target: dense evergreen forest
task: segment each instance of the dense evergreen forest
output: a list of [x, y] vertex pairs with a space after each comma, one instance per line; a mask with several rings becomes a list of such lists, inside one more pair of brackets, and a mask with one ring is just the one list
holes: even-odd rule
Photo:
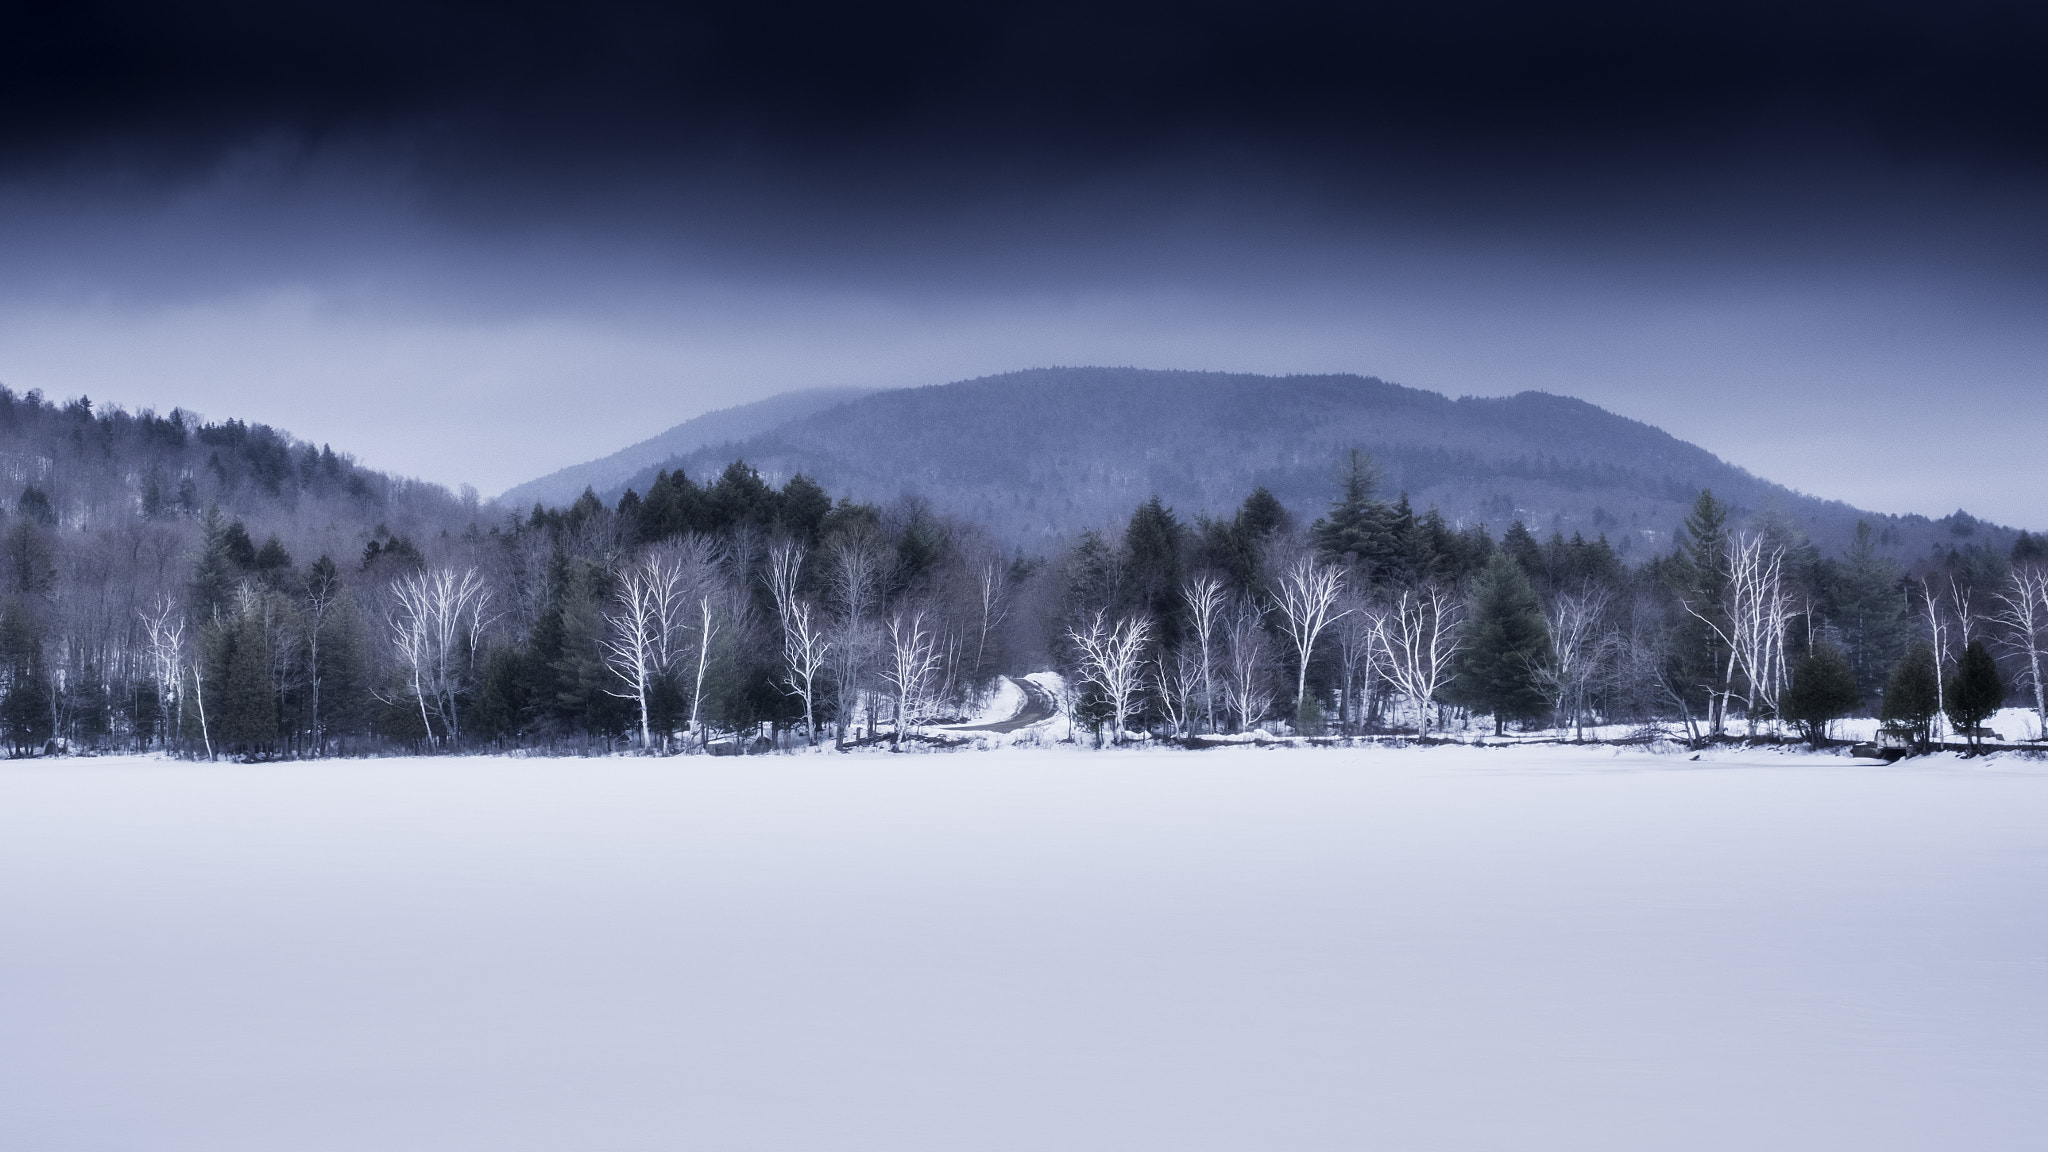
[[1924, 743], [1944, 717], [1968, 733], [2011, 696], [2041, 710], [2040, 650], [2048, 640], [2048, 548], [2024, 533], [2009, 549], [1965, 542], [1910, 570], [1881, 553], [1867, 525], [1844, 552], [1827, 556], [1782, 516], [1736, 516], [1708, 490], [1696, 493], [1675, 547], [1629, 565], [1603, 536], [1464, 526], [1384, 490], [1374, 459], [1356, 450], [1328, 460], [1328, 503], [1312, 521], [1258, 487], [1230, 515], [1183, 518], [1155, 496], [1109, 526], [1031, 555], [910, 495], [881, 505], [838, 499], [799, 473], [776, 487], [739, 461], [702, 480], [662, 471], [642, 491], [514, 512], [358, 467], [350, 458], [261, 426], [61, 404], [0, 390], [0, 451], [13, 491], [0, 519], [0, 729], [12, 754], [148, 749], [257, 759], [420, 750], [729, 751], [797, 742], [869, 743], [934, 740], [933, 724], [971, 712], [1002, 676], [1059, 670], [1074, 738], [1095, 742], [1249, 730], [1429, 734], [1454, 717], [1506, 726], [1630, 724], [1702, 739], [1794, 730], [1819, 739], [1834, 716], [1880, 710], [1898, 731]]

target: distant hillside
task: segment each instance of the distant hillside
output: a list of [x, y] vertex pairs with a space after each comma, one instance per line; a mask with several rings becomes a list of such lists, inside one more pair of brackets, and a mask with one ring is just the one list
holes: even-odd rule
[[873, 389], [839, 387], [791, 391], [756, 402], [708, 412], [603, 458], [563, 469], [509, 489], [496, 498], [502, 506], [518, 508], [537, 503], [560, 506], [574, 500], [587, 487], [602, 491], [621, 489], [635, 474], [670, 459], [710, 447], [741, 440], [872, 393]]
[[1433, 503], [1454, 521], [1504, 527], [1518, 519], [1540, 532], [1604, 534], [1628, 557], [1666, 549], [1696, 491], [1708, 486], [1745, 516], [1774, 508], [1800, 525], [1829, 553], [1846, 546], [1858, 517], [1872, 521], [1887, 552], [1909, 559], [1972, 540], [2008, 546], [2013, 533], [1960, 514], [1939, 520], [1876, 514], [1805, 495], [1758, 478], [1656, 428], [1574, 399], [1533, 392], [1506, 398], [1458, 398], [1351, 375], [1283, 377], [1120, 368], [1056, 368], [1018, 372], [931, 387], [880, 392], [647, 464], [598, 491], [612, 499], [629, 486], [643, 491], [661, 466], [706, 479], [734, 458], [743, 458], [774, 482], [803, 471], [836, 495], [882, 501], [913, 492], [1023, 545], [1117, 520], [1155, 492], [1184, 515], [1228, 512], [1256, 485], [1266, 485], [1301, 516], [1317, 516], [1331, 496], [1338, 459], [1354, 445], [1371, 451], [1385, 469], [1388, 495], [1406, 491], [1420, 511]]

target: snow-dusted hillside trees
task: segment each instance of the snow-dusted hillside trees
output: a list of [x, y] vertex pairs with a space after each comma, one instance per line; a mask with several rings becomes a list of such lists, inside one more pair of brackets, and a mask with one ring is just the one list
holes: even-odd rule
[[[2042, 710], [2048, 588], [2042, 543], [2023, 534], [2011, 549], [1957, 548], [1909, 572], [1882, 555], [1867, 528], [1842, 555], [1826, 556], [1783, 517], [1735, 515], [1710, 492], [1697, 492], [1674, 549], [1630, 566], [1604, 538], [1463, 526], [1384, 492], [1374, 460], [1357, 450], [1331, 460], [1330, 504], [1312, 523], [1259, 487], [1229, 516], [1184, 518], [1155, 497], [1118, 523], [1027, 553], [910, 495], [879, 506], [838, 499], [800, 474], [776, 488], [738, 461], [704, 484], [673, 471], [608, 505], [589, 492], [567, 507], [506, 513], [431, 486], [392, 479], [264, 427], [61, 405], [0, 392], [0, 733], [11, 752], [168, 748], [192, 754], [267, 758], [393, 750], [742, 750], [767, 733], [784, 742], [895, 743], [974, 710], [1004, 674], [1061, 671], [1071, 731], [1093, 743], [1283, 727], [1306, 733], [1433, 732], [1483, 715], [1493, 725], [1657, 724], [1692, 737], [1792, 730], [1823, 739], [1833, 717], [1923, 695], [1965, 727], [2010, 696]], [[1919, 710], [1902, 713], [1901, 731], [1939, 735]]]

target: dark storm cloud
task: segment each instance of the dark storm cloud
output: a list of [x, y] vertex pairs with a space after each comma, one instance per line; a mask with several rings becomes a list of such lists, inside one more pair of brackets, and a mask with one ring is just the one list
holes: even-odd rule
[[1666, 163], [1704, 150], [1746, 160], [1817, 142], [1913, 160], [2030, 173], [2048, 153], [2048, 111], [2038, 75], [2048, 24], [2037, 4], [1255, 4], [737, 4], [709, 7], [608, 3], [557, 5], [359, 3], [314, 10], [265, 3], [48, 5], [0, 43], [0, 103], [8, 158], [16, 167], [91, 156], [94, 149], [166, 172], [207, 163], [253, 135], [389, 140], [443, 178], [547, 184], [590, 178], [660, 179], [708, 167], [805, 177], [924, 181], [949, 173], [929, 196], [1064, 179], [1136, 158], [1243, 146], [1371, 193], [1375, 176], [1402, 184], [1439, 165], [1445, 175], [1595, 173], [1631, 163]]
[[[1258, 371], [1363, 371], [1449, 392], [1566, 391], [1667, 426], [1769, 476], [1887, 509], [1974, 510], [2030, 523], [2048, 462], [2013, 471], [2023, 428], [2048, 418], [2048, 108], [2040, 79], [2048, 17], [2033, 5], [1286, 3], [573, 5], [367, 3], [311, 9], [272, 3], [44, 5], [0, 34], [0, 378], [15, 386], [272, 420], [401, 470], [498, 487], [605, 452], [702, 410], [808, 384], [921, 384], [1038, 364], [1101, 362]], [[1970, 411], [1997, 413], [1998, 452], [1956, 436], [1899, 461], [1808, 449], [1812, 429], [1854, 421], [1867, 439], [1932, 383]], [[550, 406], [571, 388], [591, 403]]]

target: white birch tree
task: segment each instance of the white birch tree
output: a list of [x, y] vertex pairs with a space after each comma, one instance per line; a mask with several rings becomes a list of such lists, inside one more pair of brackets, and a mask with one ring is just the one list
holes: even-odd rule
[[[473, 567], [458, 573], [448, 567], [404, 575], [392, 583], [393, 608], [389, 619], [394, 645], [407, 672], [406, 692], [416, 701], [430, 742], [441, 741], [451, 745], [459, 739], [458, 696], [470, 672], [476, 645], [486, 624], [490, 593]], [[436, 737], [433, 719], [441, 720], [441, 735]]]
[[1204, 690], [1202, 661], [1192, 656], [1184, 646], [1169, 653], [1161, 651], [1155, 658], [1153, 672], [1154, 686], [1163, 711], [1175, 736], [1185, 736], [1191, 732], [1198, 712], [1201, 708]]
[[1202, 573], [1188, 581], [1181, 592], [1189, 614], [1188, 619], [1198, 646], [1202, 706], [1208, 732], [1216, 732], [1216, 695], [1213, 668], [1213, 659], [1226, 600], [1222, 582], [1214, 574]]
[[833, 645], [825, 636], [821, 618], [809, 601], [801, 599], [797, 591], [806, 550], [793, 543], [784, 543], [771, 550], [768, 579], [781, 624], [786, 691], [800, 699], [804, 707], [807, 745], [816, 745], [815, 702], [819, 679]]
[[165, 737], [170, 736], [169, 718], [179, 713], [185, 656], [185, 619], [168, 596], [159, 596], [149, 609], [138, 612], [145, 636], [148, 673], [158, 697], [160, 714], [165, 718]]
[[2022, 565], [2012, 571], [1997, 597], [2001, 607], [1996, 619], [2004, 628], [2003, 646], [2020, 660], [2023, 677], [2033, 696], [2037, 722], [2037, 736], [2048, 740], [2048, 687], [2043, 687], [2043, 650], [2048, 647], [2048, 571], [2033, 565]]
[[1558, 593], [1546, 614], [1554, 655], [1553, 663], [1538, 668], [1538, 675], [1548, 689], [1564, 721], [1574, 729], [1575, 738], [1583, 741], [1586, 716], [1594, 687], [1600, 682], [1612, 638], [1601, 631], [1611, 594], [1604, 588], [1590, 587], [1579, 593]]
[[1761, 536], [1738, 535], [1730, 541], [1727, 619], [1725, 627], [1695, 605], [1687, 602], [1684, 609], [1712, 629], [1730, 651], [1722, 692], [1722, 716], [1733, 698], [1738, 670], [1744, 679], [1748, 736], [1755, 737], [1760, 707], [1775, 712], [1780, 694], [1790, 679], [1784, 644], [1796, 604], [1783, 588], [1783, 547], [1767, 549]]
[[1098, 609], [1084, 627], [1071, 629], [1068, 634], [1079, 656], [1084, 678], [1101, 688], [1111, 707], [1114, 743], [1123, 744], [1126, 723], [1145, 684], [1145, 651], [1151, 636], [1151, 620], [1135, 616], [1124, 617], [1112, 627], [1106, 623], [1106, 610]]
[[642, 750], [652, 749], [651, 697], [662, 677], [669, 673], [674, 653], [674, 643], [685, 605], [684, 568], [673, 555], [656, 550], [620, 574], [614, 611], [607, 615], [608, 631], [602, 647], [607, 666], [625, 683], [625, 690], [610, 690], [613, 695], [636, 701]]
[[1228, 711], [1233, 714], [1239, 731], [1247, 731], [1265, 717], [1272, 707], [1273, 701], [1270, 681], [1271, 661], [1264, 621], [1264, 609], [1254, 597], [1242, 596], [1224, 628], [1225, 677]]
[[889, 659], [884, 669], [884, 680], [893, 691], [896, 707], [895, 736], [898, 746], [908, 727], [921, 719], [932, 684], [940, 672], [941, 657], [936, 634], [926, 623], [922, 609], [893, 614], [888, 624]]
[[1343, 584], [1341, 570], [1305, 554], [1284, 570], [1279, 581], [1277, 603], [1281, 613], [1281, 628], [1293, 645], [1297, 663], [1296, 713], [1299, 721], [1307, 716], [1306, 682], [1315, 644], [1332, 622], [1344, 614], [1336, 606]]
[[[827, 548], [825, 582], [836, 617], [832, 641], [837, 654], [831, 663], [837, 718], [836, 743], [842, 748], [853, 725], [881, 645], [876, 619], [881, 607], [883, 585], [890, 565], [884, 541], [869, 531], [835, 534]], [[872, 733], [872, 711], [870, 707], [870, 737]]]
[[1429, 707], [1451, 677], [1455, 660], [1462, 647], [1463, 602], [1448, 586], [1431, 582], [1399, 592], [1397, 599], [1377, 616], [1378, 643], [1386, 656], [1386, 672], [1394, 684], [1412, 703], [1416, 713], [1418, 738], [1427, 738], [1429, 731]]

